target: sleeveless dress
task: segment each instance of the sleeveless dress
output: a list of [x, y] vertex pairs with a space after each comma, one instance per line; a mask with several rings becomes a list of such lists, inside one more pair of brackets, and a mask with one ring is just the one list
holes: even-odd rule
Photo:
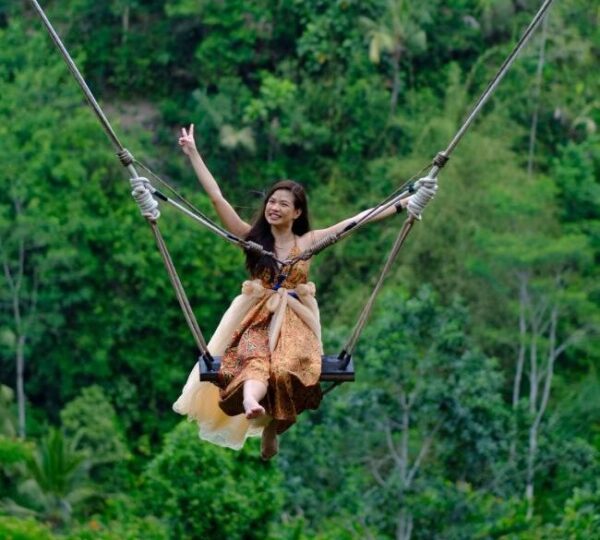
[[[319, 383], [322, 351], [319, 314], [314, 284], [307, 281], [310, 261], [300, 261], [291, 268], [284, 268], [274, 284], [266, 273], [250, 281], [244, 282], [241, 295], [236, 298], [224, 315], [208, 346], [212, 355], [222, 357], [217, 386], [200, 380], [198, 366], [194, 366], [182, 393], [172, 409], [198, 423], [200, 438], [222, 446], [240, 449], [248, 436], [260, 436], [264, 427], [273, 419], [277, 421], [277, 432], [281, 433], [290, 427], [304, 409], [317, 409], [321, 400], [321, 392]], [[243, 383], [250, 379], [264, 381], [268, 386], [267, 394], [261, 402], [267, 414], [255, 420], [246, 420], [243, 407]], [[293, 246], [290, 256], [298, 254], [298, 246]]]

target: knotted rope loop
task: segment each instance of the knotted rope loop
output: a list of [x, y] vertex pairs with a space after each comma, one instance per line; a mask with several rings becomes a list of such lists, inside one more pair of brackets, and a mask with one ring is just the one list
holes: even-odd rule
[[157, 221], [160, 216], [160, 212], [158, 209], [158, 203], [154, 198], [150, 189], [151, 186], [147, 178], [142, 177], [135, 177], [130, 179], [130, 182], [133, 189], [131, 193], [139, 207], [142, 215], [147, 218], [153, 221]]
[[133, 164], [135, 160], [132, 154], [126, 149], [124, 148], [118, 152], [117, 151], [117, 155], [123, 166], [126, 167]]
[[246, 241], [244, 244], [245, 249], [249, 251], [254, 251], [260, 253], [264, 253], [265, 251], [262, 245], [252, 241]]
[[433, 165], [434, 165], [441, 169], [445, 166], [448, 161], [449, 161], [450, 157], [448, 156], [443, 152], [438, 152], [438, 153], [433, 160]]
[[253, 241], [240, 241], [243, 248], [249, 251], [253, 251], [272, 258], [278, 263], [283, 264], [279, 261], [274, 253], [265, 249], [263, 246]]
[[407, 207], [408, 213], [414, 218], [421, 219], [421, 215], [425, 207], [435, 195], [438, 187], [437, 184], [437, 177], [423, 177], [416, 182], [414, 188], [415, 186], [416, 193], [410, 197]]
[[299, 260], [308, 260], [323, 250], [327, 247], [337, 242], [338, 238], [338, 234], [330, 234], [325, 237], [312, 245], [311, 247], [301, 254], [296, 257], [284, 261], [284, 265], [292, 265], [296, 264]]

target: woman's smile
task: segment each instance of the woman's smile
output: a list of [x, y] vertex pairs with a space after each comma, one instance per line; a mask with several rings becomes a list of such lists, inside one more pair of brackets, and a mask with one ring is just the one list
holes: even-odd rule
[[278, 223], [290, 221], [293, 222], [295, 215], [294, 199], [292, 193], [287, 190], [276, 190], [268, 200], [265, 209], [265, 217], [268, 223]]

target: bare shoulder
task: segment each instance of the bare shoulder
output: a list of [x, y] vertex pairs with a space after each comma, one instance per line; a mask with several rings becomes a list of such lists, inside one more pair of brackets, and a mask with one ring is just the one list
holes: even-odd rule
[[297, 245], [300, 250], [303, 251], [309, 248], [314, 244], [315, 240], [315, 231], [310, 231], [300, 236], [297, 236]]

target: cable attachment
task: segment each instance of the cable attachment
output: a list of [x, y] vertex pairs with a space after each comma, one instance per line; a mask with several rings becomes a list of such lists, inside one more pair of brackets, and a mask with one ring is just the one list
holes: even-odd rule
[[118, 152], [117, 151], [117, 155], [123, 166], [126, 167], [133, 164], [135, 160], [134, 159], [133, 155], [126, 149], [124, 148]]
[[[199, 373], [206, 371], [210, 372], [215, 371], [215, 360], [207, 349], [200, 353], [198, 358], [199, 368]], [[205, 369], [202, 368], [202, 365], [204, 365]], [[201, 375], [200, 376], [202, 379]]]
[[141, 177], [135, 177], [130, 179], [130, 182], [133, 189], [131, 193], [138, 205], [143, 216], [155, 222], [160, 216], [160, 212], [158, 209], [159, 204], [154, 198], [151, 189], [152, 187], [147, 178]]
[[413, 217], [420, 220], [424, 208], [435, 195], [438, 187], [437, 182], [437, 177], [424, 177], [418, 180], [414, 185], [416, 192], [414, 195], [409, 198], [407, 208], [408, 213]]
[[263, 246], [253, 241], [243, 241], [242, 245], [245, 250], [252, 251], [271, 257], [276, 261], [279, 262], [276, 257], [275, 253], [271, 252], [272, 251], [265, 250]]
[[442, 151], [440, 151], [435, 157], [433, 160], [433, 165], [437, 166], [440, 169], [444, 167], [449, 160], [451, 158]]
[[352, 358], [352, 354], [348, 352], [347, 351], [346, 349], [342, 349], [338, 356], [338, 361], [339, 359], [341, 363], [340, 366], [341, 370], [346, 370]]
[[265, 252], [263, 246], [255, 242], [251, 241], [245, 241], [243, 245], [246, 250], [261, 253], [261, 254]]
[[299, 257], [300, 260], [308, 260], [313, 256], [319, 253], [327, 247], [337, 242], [338, 238], [336, 234], [330, 234], [328, 235], [311, 246], [310, 249], [305, 252], [301, 255]]

